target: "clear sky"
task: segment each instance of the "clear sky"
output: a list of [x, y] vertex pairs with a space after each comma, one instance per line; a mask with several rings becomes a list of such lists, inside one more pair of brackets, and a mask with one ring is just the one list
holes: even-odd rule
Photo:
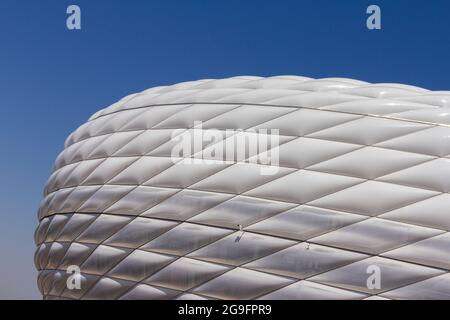
[[[128, 94], [154, 86], [204, 78], [219, 78], [240, 75], [266, 76], [288, 74], [316, 77], [348, 77], [373, 82], [400, 82], [437, 90], [450, 90], [450, 1], [419, 1], [406, 0], [384, 1], [336, 0], [285, 1], [281, 0], [132, 0], [126, 1], [86, 0], [0, 0], [0, 176], [2, 180], [0, 187], [0, 298], [38, 298], [33, 261], [34, 250], [33, 233], [37, 224], [36, 213], [42, 194], [42, 190], [56, 156], [61, 151], [65, 137], [95, 112]], [[80, 5], [82, 14], [82, 30], [70, 32], [66, 27], [66, 7], [71, 4]], [[366, 7], [371, 4], [380, 5], [382, 15], [382, 29], [369, 31], [366, 27]]]

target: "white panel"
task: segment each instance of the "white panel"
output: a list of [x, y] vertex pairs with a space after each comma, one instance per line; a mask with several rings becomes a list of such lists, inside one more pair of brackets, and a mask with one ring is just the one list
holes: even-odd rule
[[436, 192], [415, 188], [406, 187], [393, 184], [374, 181], [368, 181], [311, 202], [310, 204], [315, 206], [367, 215], [376, 215], [408, 205], [431, 197], [437, 194]]
[[234, 233], [187, 255], [189, 257], [216, 263], [238, 266], [250, 261], [254, 260], [293, 245], [297, 242], [288, 240], [272, 237], [255, 234], [248, 232], [238, 231]]
[[385, 253], [382, 255], [387, 257], [406, 261], [439, 268], [450, 270], [450, 234], [448, 231], [447, 233], [426, 239]]
[[138, 215], [141, 213], [163, 201], [170, 196], [176, 193], [178, 191], [176, 189], [172, 189], [156, 188], [140, 186], [132, 190], [119, 200], [107, 209], [104, 210], [105, 213], [121, 214], [126, 215]]
[[435, 277], [407, 286], [403, 287], [384, 293], [382, 297], [387, 297], [393, 299], [402, 299], [425, 300], [450, 300], [450, 273], [448, 273], [443, 275]]
[[292, 136], [301, 136], [327, 128], [353, 120], [360, 118], [360, 116], [348, 114], [333, 112], [322, 111], [318, 110], [301, 109], [299, 110], [258, 125], [253, 128], [256, 129], [278, 129], [281, 135]]
[[356, 253], [307, 243], [300, 243], [270, 255], [244, 265], [244, 267], [256, 270], [294, 278], [304, 279], [313, 275], [331, 270], [367, 257], [366, 255]]
[[246, 228], [246, 230], [288, 238], [303, 240], [340, 228], [346, 225], [366, 219], [364, 216], [341, 212], [332, 210], [322, 209], [306, 206], [301, 206], [276, 215], [270, 218], [265, 219]]
[[295, 283], [261, 297], [260, 300], [358, 300], [364, 298], [363, 294], [341, 289], [323, 285], [317, 283], [306, 281], [300, 281]]
[[88, 291], [86, 295], [83, 296], [84, 299], [91, 300], [101, 300], [99, 299], [107, 300], [111, 300], [119, 298], [124, 292], [134, 285], [134, 282], [124, 281], [103, 277], [94, 286], [93, 288]]
[[101, 242], [122, 228], [123, 226], [131, 221], [131, 218], [127, 217], [110, 215], [101, 215], [93, 222], [89, 226], [81, 235], [77, 237], [76, 241], [80, 242], [93, 243], [99, 243]]
[[[308, 137], [352, 143], [364, 145], [369, 145], [377, 143], [403, 135], [428, 128], [426, 125], [417, 123], [410, 122], [368, 117], [364, 117], [364, 118], [356, 120], [308, 135]], [[358, 131], [358, 135], [354, 133]]]
[[153, 287], [148, 285], [143, 284], [139, 284], [128, 292], [119, 297], [120, 300], [163, 300], [172, 299], [180, 293], [171, 289]]
[[162, 287], [185, 291], [209, 280], [229, 270], [229, 268], [224, 266], [186, 258], [180, 258], [149, 278], [145, 280], [146, 283]]
[[325, 173], [303, 170], [299, 170], [249, 191], [244, 194], [255, 197], [302, 204], [349, 187], [363, 181], [361, 179], [337, 175]]
[[257, 106], [242, 106], [231, 111], [218, 116], [202, 124], [204, 129], [246, 129], [270, 120], [296, 110], [291, 108], [267, 107], [262, 108]]
[[445, 156], [450, 154], [450, 128], [446, 127], [434, 127], [429, 129], [423, 130], [383, 142], [376, 145], [376, 146], [394, 149], [403, 151], [420, 153], [435, 156]]
[[376, 218], [372, 218], [367, 220], [344, 227], [337, 230], [312, 239], [310, 240], [316, 243], [372, 254], [379, 254], [386, 251], [434, 236], [443, 232], [438, 230], [383, 220]]
[[145, 245], [142, 246], [141, 249], [181, 256], [208, 244], [231, 233], [231, 230], [188, 223], [182, 223]]
[[[420, 167], [418, 164], [434, 158], [418, 154], [371, 147], [365, 147], [360, 149], [318, 164], [312, 165], [307, 169], [349, 176], [354, 176], [367, 179], [374, 179], [381, 176], [413, 166]], [[382, 181], [390, 181], [385, 178], [381, 178]]]
[[448, 193], [450, 190], [450, 179], [448, 179], [450, 172], [450, 159], [440, 158], [397, 172], [393, 173], [377, 180], [410, 186], [418, 188], [427, 189]]
[[[378, 257], [372, 257], [313, 277], [308, 280], [345, 289], [369, 293], [370, 294], [376, 294], [426, 279], [444, 273], [440, 270]], [[375, 281], [371, 281], [370, 275], [379, 276], [380, 282], [379, 288]]]
[[195, 215], [231, 198], [233, 195], [198, 191], [185, 189], [173, 195], [159, 204], [151, 208], [142, 214], [143, 216], [163, 218], [164, 219], [185, 220]]
[[249, 299], [257, 297], [293, 282], [292, 280], [282, 277], [270, 275], [264, 273], [248, 270], [241, 268], [236, 268], [192, 290], [195, 293], [221, 299]]
[[[285, 175], [293, 171], [294, 169], [283, 168], [279, 167], [271, 167], [248, 163], [237, 163], [208, 177], [193, 185], [191, 188], [201, 190], [217, 192], [231, 193], [240, 194], [250, 189], [268, 182], [272, 180]], [[239, 180], [230, 179], [230, 177], [239, 177]], [[264, 174], [265, 170], [274, 174]]]
[[450, 215], [448, 209], [450, 206], [450, 195], [446, 193], [444, 194], [439, 194], [433, 197], [397, 209], [386, 213], [380, 216], [381, 218], [390, 219], [402, 222], [415, 224], [435, 228], [446, 230], [450, 230]]
[[142, 280], [147, 277], [159, 270], [174, 260], [175, 258], [159, 254], [144, 251], [140, 250], [135, 250], [116, 265], [107, 275], [111, 277], [123, 279], [137, 282]]
[[280, 166], [296, 168], [304, 168], [309, 166], [338, 156], [362, 147], [358, 145], [339, 142], [317, 139], [306, 138], [302, 137], [283, 144], [278, 147], [273, 149], [272, 152], [278, 152]]
[[224, 202], [208, 210], [189, 219], [190, 222], [226, 227], [230, 228], [239, 229], [239, 225], [246, 227], [246, 226], [274, 215], [278, 213], [289, 209], [295, 206], [295, 204], [291, 204], [240, 196], [238, 196], [230, 200]]
[[123, 247], [136, 248], [148, 242], [177, 225], [175, 222], [138, 217], [131, 221], [104, 242], [107, 245]]
[[161, 157], [150, 157], [146, 156], [138, 159], [134, 162], [128, 167], [122, 171], [110, 180], [109, 184], [130, 185], [139, 185], [145, 182], [154, 176], [160, 173], [168, 168], [175, 163], [170, 159]]
[[225, 162], [206, 165], [202, 163], [195, 163], [193, 159], [184, 159], [147, 181], [144, 185], [163, 187], [184, 188], [189, 186], [217, 172], [226, 168], [230, 163]]
[[137, 157], [118, 157], [116, 158], [108, 158], [104, 161], [97, 167], [94, 170], [82, 183], [82, 185], [99, 185], [107, 183], [110, 179], [114, 177], [138, 159]]
[[130, 253], [130, 249], [118, 248], [114, 248], [109, 246], [99, 245], [81, 266], [81, 273], [85, 273], [101, 275], [105, 274], [107, 272], [126, 256]]

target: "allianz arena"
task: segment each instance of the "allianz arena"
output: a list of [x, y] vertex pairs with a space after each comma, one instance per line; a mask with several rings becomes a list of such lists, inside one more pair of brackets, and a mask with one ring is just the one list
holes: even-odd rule
[[[44, 299], [450, 299], [450, 92], [435, 92], [402, 84], [375, 84], [344, 78], [314, 79], [296, 76], [258, 77], [242, 76], [217, 80], [201, 80], [153, 88], [128, 96], [95, 114], [68, 137], [46, 185], [43, 200], [38, 213], [39, 225], [35, 234], [36, 249], [35, 264], [39, 271], [38, 285]], [[79, 268], [79, 287], [71, 289], [68, 285], [74, 266]], [[227, 147], [230, 142], [258, 141], [257, 145], [244, 143], [245, 153]], [[180, 137], [187, 137], [189, 148], [180, 150]]]

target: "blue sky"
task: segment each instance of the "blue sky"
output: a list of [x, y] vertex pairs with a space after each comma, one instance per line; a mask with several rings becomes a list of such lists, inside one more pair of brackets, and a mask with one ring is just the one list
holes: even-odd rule
[[[450, 6], [448, 1], [425, 1], [291, 0], [163, 0], [159, 1], [53, 0], [1, 0], [0, 5], [0, 172], [0, 202], [2, 206], [0, 212], [0, 298], [38, 298], [33, 260], [34, 249], [33, 234], [36, 223], [36, 212], [41, 199], [43, 186], [50, 172], [53, 161], [62, 148], [65, 137], [96, 111], [131, 93], [155, 86], [202, 78], [219, 78], [240, 75], [255, 75], [264, 76], [290, 74], [318, 77], [349, 77], [372, 82], [398, 82], [416, 85], [435, 90], [450, 89], [450, 58], [449, 24]], [[66, 27], [66, 7], [71, 4], [80, 5], [82, 13], [82, 31], [69, 31]], [[371, 4], [380, 5], [382, 12], [382, 30], [371, 31], [366, 28], [366, 7]]]

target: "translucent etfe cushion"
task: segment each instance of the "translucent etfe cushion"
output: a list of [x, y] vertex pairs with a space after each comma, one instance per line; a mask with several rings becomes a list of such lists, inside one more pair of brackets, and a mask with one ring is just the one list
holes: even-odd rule
[[301, 243], [248, 263], [244, 265], [244, 267], [260, 271], [297, 278], [301, 279], [336, 268], [365, 258], [368, 256], [350, 251], [341, 250], [307, 243]]
[[419, 265], [401, 262], [394, 260], [377, 257], [371, 257], [331, 271], [309, 278], [312, 281], [345, 289], [374, 294], [387, 291], [427, 279], [444, 273], [442, 270], [425, 267]]
[[364, 298], [364, 294], [337, 288], [307, 281], [300, 281], [285, 287], [263, 296], [258, 299], [265, 300], [334, 300], [358, 300]]
[[271, 275], [264, 273], [238, 268], [236, 268], [218, 277], [213, 279], [192, 290], [192, 292], [221, 299], [249, 299], [256, 298], [269, 292], [292, 283], [294, 281], [287, 278]]

